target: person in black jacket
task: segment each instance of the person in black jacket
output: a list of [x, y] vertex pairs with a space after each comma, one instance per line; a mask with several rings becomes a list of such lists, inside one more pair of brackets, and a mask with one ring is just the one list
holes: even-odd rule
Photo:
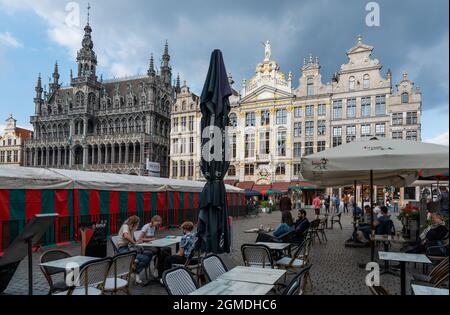
[[435, 213], [432, 216], [432, 225], [428, 228], [421, 234], [417, 243], [410, 248], [405, 251], [408, 253], [426, 253], [427, 248], [431, 247], [440, 246], [443, 241], [448, 240], [449, 234], [449, 230], [445, 223], [444, 219], [442, 215], [443, 214]]
[[298, 213], [298, 218], [295, 224], [295, 236], [294, 238], [295, 242], [302, 243], [308, 230], [310, 226], [310, 223], [307, 217], [307, 213], [304, 209], [300, 209]]

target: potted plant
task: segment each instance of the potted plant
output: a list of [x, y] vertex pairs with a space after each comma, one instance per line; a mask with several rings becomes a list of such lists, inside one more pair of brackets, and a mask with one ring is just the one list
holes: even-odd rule
[[261, 209], [263, 213], [269, 213], [270, 211], [270, 206], [268, 201], [265, 201], [261, 202]]

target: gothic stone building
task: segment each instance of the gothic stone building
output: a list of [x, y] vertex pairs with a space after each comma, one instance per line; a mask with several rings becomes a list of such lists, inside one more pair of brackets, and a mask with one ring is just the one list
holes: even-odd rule
[[25, 152], [25, 166], [48, 167], [138, 175], [146, 175], [146, 161], [160, 163], [162, 177], [169, 177], [169, 151], [170, 111], [174, 101], [174, 92], [168, 47], [166, 43], [159, 73], [155, 70], [153, 55], [150, 61], [150, 65], [147, 75], [129, 78], [104, 81], [97, 78], [97, 56], [93, 49], [92, 30], [88, 22], [85, 28], [84, 38], [77, 57], [78, 69], [76, 78], [71, 73], [70, 86], [62, 87], [59, 82], [58, 64], [55, 65], [52, 82], [47, 92], [43, 90], [40, 76], [36, 88], [35, 115], [30, 118], [35, 131], [33, 139], [27, 142]]

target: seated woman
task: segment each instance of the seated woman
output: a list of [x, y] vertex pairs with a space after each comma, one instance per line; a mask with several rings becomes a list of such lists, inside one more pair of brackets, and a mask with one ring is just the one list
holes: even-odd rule
[[449, 230], [445, 223], [444, 216], [435, 212], [432, 216], [432, 225], [423, 232], [420, 236], [418, 241], [411, 247], [406, 249], [406, 253], [425, 253], [428, 248], [435, 248], [442, 247], [443, 253], [440, 248], [436, 252], [428, 254], [435, 256], [447, 256], [449, 252], [445, 250], [445, 246], [442, 246], [444, 241], [449, 239]]
[[156, 239], [155, 235], [157, 230], [158, 230], [162, 223], [162, 219], [160, 216], [156, 215], [151, 220], [151, 222], [143, 226], [138, 241], [145, 242], [150, 242], [156, 240]]
[[194, 249], [194, 247], [197, 241], [197, 235], [193, 232], [194, 228], [194, 224], [188, 221], [182, 224], [181, 227], [184, 235], [181, 240], [180, 244], [180, 248], [177, 254], [165, 258], [163, 263], [164, 269], [162, 270], [167, 270], [171, 269], [173, 264], [185, 264], [189, 256]]
[[375, 229], [377, 227], [379, 223], [376, 216], [373, 216], [373, 212], [370, 206], [366, 205], [365, 207], [365, 211], [364, 222], [366, 223], [360, 223], [357, 228], [356, 237], [357, 241], [361, 242], [362, 243], [368, 243], [370, 240], [370, 236], [372, 232], [372, 224], [371, 226], [372, 219], [372, 215], [374, 220], [374, 225]]
[[[134, 238], [134, 233], [137, 229], [140, 222], [140, 218], [136, 216], [132, 216], [127, 220], [126, 220], [120, 229], [118, 235], [118, 254], [129, 252], [131, 251], [131, 246], [136, 244], [143, 243], [140, 241], [136, 242]], [[135, 279], [136, 283], [141, 284], [140, 274], [149, 264], [152, 258], [152, 254], [148, 252], [142, 254], [138, 254], [136, 258], [137, 262], [135, 270]]]
[[282, 215], [282, 222], [273, 233], [274, 237], [280, 238], [287, 234], [291, 232], [295, 229], [292, 215], [290, 211], [284, 211]]

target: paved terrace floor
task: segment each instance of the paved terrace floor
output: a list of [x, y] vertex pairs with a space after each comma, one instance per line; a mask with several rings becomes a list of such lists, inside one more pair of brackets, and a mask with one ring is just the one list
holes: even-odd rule
[[[337, 226], [332, 230], [327, 230], [328, 243], [323, 244], [315, 243], [312, 248], [311, 259], [313, 266], [311, 272], [313, 283], [313, 289], [308, 291], [306, 295], [367, 295], [371, 293], [365, 283], [366, 271], [358, 267], [358, 263], [367, 263], [370, 259], [370, 248], [344, 248], [344, 242], [351, 237], [353, 229], [350, 215], [346, 214], [342, 217], [343, 231]], [[233, 248], [231, 254], [222, 257], [229, 268], [243, 264], [240, 251], [241, 245], [245, 243], [254, 243], [257, 235], [243, 233], [247, 230], [257, 228], [261, 225], [271, 225], [275, 227], [279, 224], [281, 217], [281, 212], [275, 212], [271, 214], [261, 214], [257, 217], [235, 220], [233, 224]], [[28, 293], [27, 263], [25, 259], [21, 264], [5, 293], [13, 295], [24, 295]], [[34, 253], [34, 289], [36, 295], [45, 295], [48, 291], [48, 285], [37, 264], [39, 257], [42, 253]], [[161, 285], [155, 284], [147, 287], [133, 286], [131, 291], [133, 295], [165, 295], [166, 291]], [[393, 294], [400, 295], [400, 278], [390, 275], [382, 275], [381, 284]], [[407, 287], [410, 291], [409, 280], [411, 272], [421, 272], [423, 266], [419, 265], [415, 268], [411, 263], [407, 268]], [[75, 256], [80, 254], [80, 245], [70, 245], [62, 248]], [[180, 234], [178, 230], [161, 232], [160, 236]], [[313, 210], [308, 210], [309, 219], [313, 219]], [[112, 256], [112, 248], [108, 247], [108, 253]], [[395, 245], [390, 249], [394, 251], [399, 248]]]

